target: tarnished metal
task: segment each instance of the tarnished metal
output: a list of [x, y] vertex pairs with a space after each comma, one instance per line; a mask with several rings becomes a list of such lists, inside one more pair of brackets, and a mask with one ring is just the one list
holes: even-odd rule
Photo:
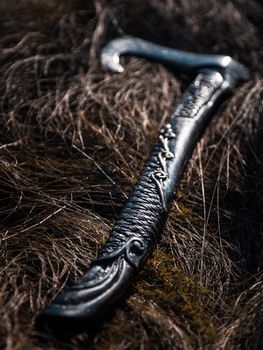
[[185, 92], [171, 116], [165, 122], [161, 129], [160, 134], [141, 175], [137, 183], [134, 187], [106, 243], [100, 251], [97, 258], [91, 265], [87, 273], [79, 281], [63, 294], [54, 300], [52, 304], [42, 311], [37, 320], [39, 328], [55, 332], [73, 331], [90, 328], [104, 316], [120, 298], [130, 285], [138, 270], [142, 266], [155, 244], [163, 228], [169, 207], [184, 167], [199, 139], [218, 105], [230, 95], [237, 84], [248, 79], [249, 75], [247, 68], [229, 56], [207, 55], [188, 53], [150, 43], [137, 38], [125, 37], [110, 42], [102, 51], [101, 60], [105, 68], [117, 72], [122, 72], [124, 68], [120, 64], [120, 54], [132, 54], [149, 57], [171, 63], [185, 70], [198, 70], [198, 75]]

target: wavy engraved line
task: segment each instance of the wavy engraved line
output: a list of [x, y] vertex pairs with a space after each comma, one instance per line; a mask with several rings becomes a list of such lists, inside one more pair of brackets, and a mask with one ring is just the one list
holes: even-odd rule
[[89, 280], [85, 281], [86, 280], [82, 281], [81, 278], [79, 282], [71, 288], [72, 292], [74, 290], [78, 290], [89, 289], [91, 294], [93, 291], [97, 294], [98, 290], [105, 289], [109, 282], [109, 280], [113, 280], [117, 276], [120, 263], [117, 259], [112, 265], [108, 271], [101, 277], [93, 278]]
[[169, 175], [167, 171], [167, 160], [170, 160], [174, 158], [174, 154], [170, 151], [168, 142], [170, 141], [168, 140], [175, 138], [176, 134], [174, 133], [172, 129], [171, 124], [168, 123], [164, 125], [164, 126], [161, 130], [159, 138], [160, 141], [162, 146], [161, 150], [157, 155], [157, 162], [160, 168], [150, 173], [150, 177], [155, 184], [157, 188], [158, 192], [163, 208], [166, 210], [166, 206], [164, 198], [163, 187], [162, 189], [163, 182], [169, 178]]
[[145, 243], [143, 240], [137, 237], [132, 237], [120, 248], [111, 254], [106, 256], [103, 256], [99, 258], [97, 258], [96, 263], [105, 263], [110, 262], [113, 260], [122, 256], [124, 256], [125, 260], [136, 269], [139, 267], [139, 259], [144, 253], [146, 248]]

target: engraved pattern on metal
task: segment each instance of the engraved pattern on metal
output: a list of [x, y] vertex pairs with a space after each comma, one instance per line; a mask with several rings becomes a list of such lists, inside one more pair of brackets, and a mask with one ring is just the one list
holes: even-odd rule
[[141, 239], [137, 237], [132, 237], [119, 249], [111, 254], [107, 256], [101, 257], [97, 259], [97, 263], [107, 263], [119, 257], [123, 256], [126, 261], [137, 270], [139, 267], [139, 259], [144, 253], [146, 249], [145, 242]]
[[[95, 267], [96, 272], [96, 276], [93, 275], [85, 276], [79, 280], [79, 282], [71, 288], [71, 291], [86, 290], [88, 294], [93, 288], [104, 285], [105, 292], [109, 287], [112, 282], [113, 283], [118, 271], [122, 268], [122, 264], [121, 260], [123, 259], [131, 266], [136, 270], [138, 269], [139, 265], [139, 259], [145, 252], [146, 247], [144, 241], [141, 239], [136, 237], [132, 237], [119, 249], [108, 256], [97, 258]], [[100, 269], [96, 269], [99, 265]]]
[[170, 151], [169, 146], [169, 140], [173, 139], [177, 136], [176, 135], [173, 131], [172, 127], [170, 123], [166, 123], [163, 127], [160, 132], [159, 140], [160, 140], [162, 146], [161, 150], [158, 154], [157, 156], [157, 160], [159, 167], [160, 168], [150, 173], [150, 175], [149, 175], [154, 182], [157, 187], [161, 202], [164, 209], [167, 210], [166, 205], [164, 200], [163, 185], [164, 181], [166, 181], [169, 177], [169, 175], [167, 171], [167, 161], [169, 161], [173, 159], [174, 158], [174, 154]]
[[181, 100], [176, 108], [176, 112], [174, 115], [178, 117], [191, 118], [196, 118], [201, 110], [211, 98], [219, 88], [220, 88], [224, 81], [223, 76], [219, 72], [211, 71], [204, 71], [195, 79], [194, 84], [190, 85], [188, 89], [187, 94], [185, 94], [183, 99]]

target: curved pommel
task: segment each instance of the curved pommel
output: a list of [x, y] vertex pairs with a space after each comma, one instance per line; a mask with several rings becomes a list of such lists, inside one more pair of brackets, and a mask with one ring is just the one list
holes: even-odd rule
[[197, 54], [169, 48], [146, 41], [138, 38], [126, 36], [127, 37], [118, 38], [111, 41], [103, 48], [101, 55], [101, 61], [104, 68], [112, 71], [122, 73], [124, 69], [120, 62], [120, 56], [129, 54], [134, 55], [147, 57], [172, 64], [184, 70], [200, 70], [208, 68], [218, 70], [226, 75], [229, 75], [231, 82], [234, 86], [240, 81], [245, 81], [249, 79], [249, 72], [246, 67], [229, 56], [219, 55]]

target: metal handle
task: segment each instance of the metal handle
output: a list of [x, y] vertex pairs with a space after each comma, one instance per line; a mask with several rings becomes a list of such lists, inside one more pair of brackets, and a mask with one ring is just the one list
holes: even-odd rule
[[165, 122], [155, 145], [140, 177], [123, 209], [107, 242], [100, 252], [97, 259], [92, 263], [88, 273], [66, 292], [54, 300], [52, 304], [42, 311], [38, 317], [37, 322], [39, 328], [55, 332], [75, 331], [88, 328], [101, 319], [128, 288], [138, 270], [149, 255], [164, 225], [168, 209], [183, 169], [205, 127], [209, 121], [215, 108], [226, 98], [232, 90], [228, 80], [220, 73], [214, 70], [206, 70], [200, 73], [184, 94], [171, 117]]

